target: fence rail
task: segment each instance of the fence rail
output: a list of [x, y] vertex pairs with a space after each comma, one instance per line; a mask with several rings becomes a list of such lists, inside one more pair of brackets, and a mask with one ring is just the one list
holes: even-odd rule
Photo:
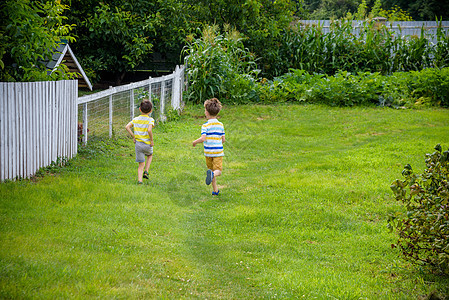
[[114, 136], [126, 134], [124, 127], [131, 119], [139, 113], [138, 106], [142, 98], [147, 97], [153, 102], [153, 109], [152, 116], [157, 122], [165, 120], [170, 109], [180, 110], [182, 103], [182, 95], [185, 85], [184, 77], [185, 71], [185, 66], [177, 66], [174, 72], [169, 75], [156, 78], [151, 78], [138, 82], [116, 87], [112, 87], [106, 90], [97, 93], [79, 97], [77, 102], [79, 111], [78, 130], [82, 136], [82, 140], [85, 145], [90, 138], [110, 138]]
[[61, 157], [70, 158], [77, 153], [77, 129], [76, 122], [78, 113], [76, 103], [78, 92], [77, 79], [52, 82], [21, 82], [17, 83], [1, 82], [0, 87], [0, 181], [33, 176], [39, 169], [57, 161]]

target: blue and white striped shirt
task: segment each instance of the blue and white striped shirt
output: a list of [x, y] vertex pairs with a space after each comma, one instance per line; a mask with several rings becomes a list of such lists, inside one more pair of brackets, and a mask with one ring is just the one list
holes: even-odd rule
[[222, 138], [225, 134], [224, 128], [223, 124], [216, 119], [209, 119], [206, 123], [202, 125], [201, 135], [206, 135], [206, 139], [203, 144], [204, 146], [204, 153], [206, 157], [217, 157], [224, 156]]

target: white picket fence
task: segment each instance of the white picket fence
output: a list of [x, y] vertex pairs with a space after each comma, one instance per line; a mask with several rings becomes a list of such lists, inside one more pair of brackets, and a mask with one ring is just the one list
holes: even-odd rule
[[[434, 43], [436, 43], [436, 37], [437, 30], [439, 26], [448, 34], [449, 30], [449, 21], [435, 22], [437, 21], [399, 21], [395, 22], [385, 22], [385, 26], [393, 32], [396, 37], [405, 37], [416, 36], [420, 37], [423, 29], [427, 38]], [[299, 22], [301, 26], [309, 26], [313, 25], [321, 27], [323, 33], [325, 34], [330, 32], [331, 20], [300, 20]], [[352, 21], [353, 35], [359, 35], [360, 31], [364, 29], [365, 21]]]
[[77, 79], [52, 82], [20, 82], [16, 83], [0, 82], [0, 181], [10, 180], [18, 178], [26, 178], [34, 175], [40, 168], [45, 167], [63, 157], [71, 159], [77, 152], [77, 104], [78, 88]]
[[143, 98], [149, 98], [152, 102], [154, 106], [152, 116], [157, 122], [164, 121], [171, 110], [177, 110], [181, 109], [182, 103], [182, 95], [185, 88], [185, 66], [177, 66], [174, 72], [169, 75], [156, 78], [151, 78], [138, 82], [116, 87], [112, 87], [107, 90], [84, 96], [78, 98], [79, 120], [79, 128], [82, 133], [82, 140], [85, 145], [90, 138], [110, 138], [114, 136], [126, 135], [125, 126], [133, 117], [140, 113], [138, 107]]

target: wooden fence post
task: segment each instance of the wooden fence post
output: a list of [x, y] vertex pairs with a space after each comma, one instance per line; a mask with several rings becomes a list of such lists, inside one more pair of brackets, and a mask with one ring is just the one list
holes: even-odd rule
[[152, 77], [150, 75], [149, 77], [148, 92], [149, 96], [147, 97], [149, 97], [149, 101], [152, 102], [152, 79], [151, 81]]
[[[109, 138], [112, 138], [113, 128], [113, 108], [112, 95], [113, 94], [109, 95]], [[113, 86], [109, 86], [110, 90], [112, 87]]]
[[179, 103], [180, 83], [180, 75], [179, 77], [180, 69], [178, 65], [177, 65], [174, 72], [173, 84], [172, 91], [172, 95], [171, 104], [172, 108], [177, 109], [179, 109]]
[[164, 78], [161, 82], [161, 87], [160, 104], [160, 119], [163, 123], [166, 119], [165, 114], [165, 76], [162, 77]]
[[11, 132], [15, 136], [17, 147], [14, 159], [17, 163], [16, 175], [19, 179], [23, 177], [23, 156], [25, 151], [23, 149], [24, 144], [22, 139], [24, 136], [25, 132], [22, 131], [23, 127], [22, 120], [23, 122], [23, 114], [19, 111], [24, 107], [22, 102], [23, 98], [23, 91], [24, 83], [16, 83], [15, 95], [16, 115], [17, 113], [16, 125], [14, 131], [16, 131], [15, 133]]
[[88, 104], [87, 102], [83, 104], [83, 145], [87, 145], [88, 136]]
[[134, 117], [134, 89], [131, 89], [130, 92], [130, 119], [132, 120]]
[[[5, 137], [6, 136], [5, 121], [6, 118], [5, 107], [7, 101], [0, 101], [0, 182], [4, 181], [6, 179], [5, 172], [5, 155], [6, 143], [3, 137]], [[7, 85], [0, 83], [0, 99], [7, 99], [6, 96]]]

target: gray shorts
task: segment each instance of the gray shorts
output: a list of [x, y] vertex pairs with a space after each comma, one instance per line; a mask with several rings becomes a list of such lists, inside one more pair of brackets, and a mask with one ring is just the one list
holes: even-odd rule
[[140, 162], [145, 162], [145, 157], [153, 154], [153, 147], [148, 144], [141, 142], [136, 142], [135, 144], [136, 162], [142, 163]]

